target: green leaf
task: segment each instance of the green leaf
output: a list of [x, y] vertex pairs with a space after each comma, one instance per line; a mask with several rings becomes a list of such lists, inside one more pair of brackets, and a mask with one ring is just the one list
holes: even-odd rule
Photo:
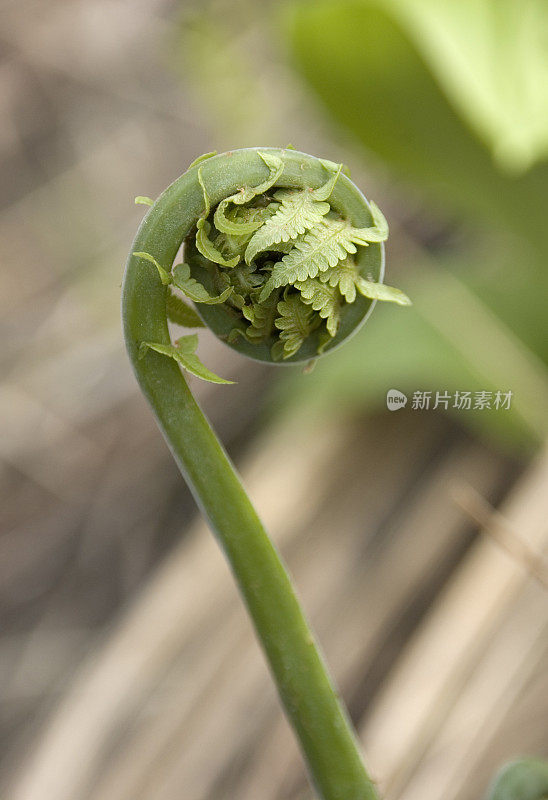
[[259, 155], [269, 169], [269, 176], [265, 181], [254, 188], [254, 196], [265, 193], [273, 186], [283, 173], [284, 167], [283, 161], [277, 156], [268, 153], [260, 152]]
[[513, 762], [505, 766], [496, 777], [488, 793], [487, 800], [545, 800], [548, 796], [548, 761], [537, 759], [529, 758]]
[[[240, 310], [242, 308], [246, 301], [244, 297], [239, 290], [239, 281], [238, 284], [238, 289], [236, 289], [236, 285], [233, 281], [233, 270], [228, 271], [224, 270], [216, 270], [214, 277], [214, 284], [216, 291], [224, 292], [228, 289], [232, 290], [232, 294], [230, 294], [226, 301], [230, 305]], [[237, 266], [235, 269], [239, 269]]]
[[545, 0], [530, 0], [523, 6], [513, 0], [463, 0], [441, 3], [436, 0], [397, 0], [394, 5], [397, 14], [451, 101], [504, 169], [515, 174], [527, 170], [536, 161], [548, 156], [548, 51], [545, 44], [548, 31], [548, 9]]
[[199, 252], [207, 259], [212, 262], [228, 268], [232, 268], [238, 264], [240, 260], [240, 256], [236, 254], [233, 258], [225, 259], [219, 250], [209, 238], [211, 227], [203, 216], [197, 221], [196, 246]]
[[263, 290], [260, 297], [261, 301], [267, 298], [269, 291], [273, 288], [292, 284], [298, 280], [302, 281], [309, 277], [315, 277], [320, 271], [324, 271], [346, 256], [347, 250], [344, 244], [349, 244], [351, 248], [348, 252], [356, 252], [355, 246], [347, 240], [344, 232], [348, 226], [346, 221], [322, 220], [323, 224], [308, 232], [301, 241], [297, 242], [290, 252], [279, 262], [275, 264], [270, 278]]
[[277, 310], [280, 315], [275, 321], [275, 325], [280, 331], [279, 335], [283, 350], [283, 359], [288, 358], [296, 353], [300, 348], [304, 341], [314, 329], [313, 314], [311, 307], [302, 301], [299, 294], [294, 294], [288, 296], [277, 304]]
[[[269, 169], [269, 175], [267, 179], [255, 187], [242, 187], [238, 192], [223, 200], [216, 209], [214, 217], [215, 224], [218, 230], [225, 234], [238, 237], [252, 234], [274, 209], [247, 209], [241, 222], [234, 217], [227, 216], [227, 209], [231, 203], [239, 206], [252, 200], [258, 195], [263, 194], [278, 180], [284, 169], [283, 161], [279, 157], [266, 153], [259, 153], [259, 155]], [[230, 269], [240, 262], [240, 255], [237, 254], [227, 260], [209, 237], [211, 227], [207, 220], [211, 206], [209, 195], [206, 189], [201, 168], [198, 171], [198, 178], [203, 192], [205, 209], [197, 223], [196, 246], [200, 253], [208, 260]]]
[[396, 303], [400, 305], [407, 306], [411, 305], [411, 301], [408, 296], [399, 289], [380, 283], [369, 281], [361, 277], [356, 281], [356, 286], [359, 292], [364, 296], [368, 298], [383, 301]]
[[182, 337], [174, 344], [166, 344], [143, 342], [141, 343], [139, 357], [143, 358], [149, 349], [172, 358], [178, 362], [187, 372], [201, 379], [212, 383], [221, 384], [231, 384], [235, 382], [221, 378], [206, 368], [195, 354], [198, 342], [197, 334], [187, 336]]
[[327, 330], [332, 338], [336, 335], [340, 321], [340, 314], [341, 296], [337, 287], [333, 287], [314, 278], [308, 278], [306, 281], [298, 282], [294, 285], [301, 293], [302, 299], [313, 308], [313, 310], [319, 312], [321, 318], [326, 320], [326, 324]]
[[132, 255], [143, 259], [150, 262], [155, 266], [158, 271], [159, 276], [161, 280], [162, 284], [167, 285], [172, 282], [172, 277], [170, 273], [161, 266], [153, 256], [145, 252], [133, 252]]
[[274, 196], [282, 204], [274, 215], [270, 217], [251, 239], [245, 253], [246, 263], [251, 263], [259, 253], [273, 248], [273, 245], [295, 239], [318, 224], [331, 208], [326, 201], [330, 196], [340, 173], [342, 165], [336, 165], [335, 173], [323, 186], [316, 190], [290, 190], [286, 189], [278, 190]]
[[351, 179], [351, 175], [350, 168], [345, 164], [338, 164], [330, 160], [320, 158], [319, 160], [325, 168], [331, 171], [336, 171], [338, 170]]
[[217, 151], [212, 151], [202, 155], [198, 157], [191, 163], [187, 169], [189, 170], [195, 166], [216, 155], [217, 155]]
[[[415, 189], [422, 186], [435, 198], [439, 208], [453, 211], [456, 207], [476, 225], [480, 214], [547, 252], [548, 226], [544, 224], [548, 184], [546, 100], [548, 86], [545, 39], [548, 22], [548, 4], [543, 0], [531, 0], [526, 10], [511, 0], [465, 0], [449, 3], [432, 0], [395, 0], [383, 3], [366, 0], [320, 0], [314, 3], [302, 1], [286, 5], [290, 46], [294, 63], [314, 96], [320, 100], [334, 122], [361, 144], [366, 157], [372, 153]], [[494, 145], [498, 163], [493, 159], [492, 152], [477, 135], [479, 114], [485, 119], [480, 124]], [[500, 162], [523, 167], [511, 175], [500, 168]], [[540, 161], [527, 171], [522, 170], [535, 158]], [[472, 116], [476, 118], [475, 131], [469, 129]]]
[[234, 381], [224, 379], [214, 373], [206, 367], [194, 353], [176, 358], [185, 370], [191, 374], [207, 382], [218, 384], [233, 384]]
[[274, 361], [281, 361], [284, 357], [284, 341], [278, 340], [271, 346], [271, 356]]
[[387, 221], [380, 209], [374, 201], [370, 200], [369, 205], [373, 220], [373, 226], [368, 228], [362, 229], [362, 235], [367, 242], [381, 242], [387, 240], [389, 233], [389, 229]]
[[357, 265], [351, 257], [348, 257], [322, 273], [318, 276], [322, 282], [327, 283], [332, 287], [338, 287], [341, 294], [348, 303], [353, 303], [356, 298], [356, 285], [357, 281], [360, 276]]
[[274, 266], [271, 277], [265, 286], [260, 299], [265, 299], [272, 288], [286, 285], [312, 278], [334, 266], [348, 254], [357, 252], [357, 245], [366, 245], [371, 241], [382, 241], [381, 236], [386, 237], [385, 231], [376, 227], [366, 228], [355, 228], [346, 221], [324, 218], [320, 225], [311, 230], [295, 243], [295, 247]]
[[334, 164], [333, 162], [323, 159], [319, 159], [326, 170], [334, 173], [330, 179], [322, 186], [311, 192], [313, 198], [318, 201], [325, 201], [329, 199], [341, 172], [343, 165], [341, 164]]
[[267, 192], [282, 175], [284, 167], [283, 161], [279, 157], [266, 153], [257, 153], [269, 169], [269, 175], [267, 179], [255, 187], [243, 187], [236, 193], [226, 198], [226, 203], [230, 202], [238, 205], [242, 205], [249, 202], [259, 195]]
[[247, 338], [253, 342], [261, 342], [268, 338], [272, 333], [278, 312], [277, 308], [279, 296], [279, 292], [275, 292], [263, 303], [257, 303], [243, 307], [242, 312], [246, 319], [251, 323], [246, 332]]
[[275, 193], [276, 199], [282, 204], [276, 213], [260, 227], [251, 239], [245, 252], [246, 263], [250, 264], [258, 254], [273, 248], [272, 246], [281, 242], [287, 242], [294, 239], [301, 234], [317, 225], [330, 210], [328, 202], [318, 202], [313, 199], [309, 190], [294, 191], [290, 190], [281, 190]]
[[354, 303], [357, 289], [366, 298], [398, 303], [400, 305], [411, 305], [410, 299], [400, 290], [381, 283], [372, 282], [362, 277], [356, 264], [353, 259], [349, 257], [319, 275], [320, 281], [338, 289], [348, 303]]
[[248, 241], [249, 241], [249, 235], [236, 235], [225, 233], [219, 233], [214, 240], [214, 244], [224, 258], [228, 260], [238, 256], [240, 260], [238, 263], [240, 263]]
[[[283, 162], [278, 157], [259, 154], [270, 169], [269, 179], [255, 188], [243, 188], [237, 193], [222, 201], [216, 211], [215, 220], [220, 225], [219, 230], [225, 233], [240, 236], [246, 232], [234, 226], [234, 221], [226, 217], [225, 210], [229, 203], [240, 205], [266, 190], [279, 176], [283, 170]], [[196, 246], [200, 253], [207, 259], [224, 267], [231, 268], [239, 263], [241, 256], [237, 254], [227, 260], [209, 237], [211, 226], [207, 220], [211, 206], [209, 195], [204, 182], [201, 167], [198, 171], [198, 179], [203, 192], [205, 208], [197, 223]], [[269, 212], [264, 210], [262, 214], [249, 214], [250, 218], [266, 216]], [[251, 219], [244, 221], [244, 230]], [[257, 219], [253, 219], [254, 224]]]
[[211, 296], [207, 291], [204, 286], [191, 276], [190, 272], [190, 268], [187, 264], [183, 263], [176, 266], [173, 273], [173, 283], [178, 288], [188, 297], [196, 303], [202, 303], [210, 305], [223, 303], [232, 293], [232, 288], [228, 288], [217, 296]]
[[266, 277], [263, 273], [255, 271], [252, 265], [241, 264], [232, 270], [224, 273], [227, 277], [230, 283], [236, 291], [247, 296], [251, 294], [264, 284]]
[[226, 343], [232, 344], [236, 343], [240, 338], [246, 341], [246, 342], [250, 341], [247, 334], [246, 330], [240, 327], [233, 327], [230, 331], [226, 337]]
[[202, 189], [203, 196], [204, 202], [204, 212], [202, 212], [202, 218], [206, 219], [209, 214], [210, 210], [210, 199], [204, 182], [202, 169], [201, 166], [198, 170], [198, 181]]
[[257, 153], [261, 158], [269, 169], [269, 176], [264, 182], [254, 187], [243, 187], [236, 193], [227, 198], [226, 201], [239, 205], [249, 202], [259, 195], [266, 193], [280, 177], [283, 172], [284, 167], [283, 162], [279, 157], [265, 153]]
[[214, 214], [214, 221], [216, 229], [225, 234], [241, 237], [245, 237], [254, 233], [273, 214], [278, 207], [278, 204], [270, 204], [266, 207], [253, 208], [238, 206], [229, 208], [232, 199], [228, 198], [220, 202]]
[[170, 321], [176, 324], [186, 327], [205, 327], [203, 322], [194, 309], [187, 304], [177, 295], [170, 291], [167, 297], [166, 304], [167, 316]]
[[152, 198], [145, 196], [136, 196], [134, 200], [135, 204], [140, 204], [144, 205], [151, 206], [154, 204], [154, 200]]

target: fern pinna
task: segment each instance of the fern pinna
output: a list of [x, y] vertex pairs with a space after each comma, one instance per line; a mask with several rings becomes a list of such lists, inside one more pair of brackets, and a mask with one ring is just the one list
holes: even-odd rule
[[[253, 150], [256, 165], [264, 176], [257, 182], [238, 180], [236, 169], [230, 192], [219, 198], [216, 178], [211, 169], [220, 158], [224, 160], [223, 170], [229, 171], [238, 154], [204, 155], [188, 169], [201, 193], [201, 208], [192, 230], [185, 237], [184, 262], [170, 271], [150, 253], [138, 252], [134, 254], [155, 263], [163, 282], [170, 285], [167, 308], [169, 320], [179, 324], [192, 324], [191, 311], [181, 312], [186, 297], [196, 304], [199, 316], [228, 344], [259, 360], [286, 362], [308, 360], [331, 350], [362, 322], [374, 299], [407, 305], [410, 301], [402, 291], [382, 284], [382, 242], [388, 237], [388, 227], [382, 212], [372, 201], [368, 204], [342, 172], [342, 165], [314, 158], [315, 178], [307, 180], [305, 173], [295, 176], [295, 167], [302, 155], [295, 151]], [[355, 204], [347, 207], [348, 194]]]

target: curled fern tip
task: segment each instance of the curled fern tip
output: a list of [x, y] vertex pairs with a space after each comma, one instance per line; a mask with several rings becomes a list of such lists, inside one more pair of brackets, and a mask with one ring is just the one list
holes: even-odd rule
[[[384, 256], [383, 243], [388, 238], [388, 224], [377, 204], [368, 202], [346, 175], [342, 164], [300, 153], [293, 149], [253, 148], [224, 154], [208, 153], [196, 159], [179, 181], [181, 206], [202, 207], [197, 216], [187, 214], [180, 227], [180, 237], [184, 242], [184, 262], [172, 267], [150, 252], [138, 251], [133, 254], [154, 264], [163, 285], [168, 286], [167, 309], [169, 319], [179, 324], [207, 325], [224, 343], [253, 358], [274, 363], [308, 362], [338, 346], [364, 322], [375, 300], [410, 305], [410, 299], [401, 291], [383, 283]], [[196, 304], [197, 314], [184, 308], [185, 298]], [[175, 350], [164, 353], [182, 362]], [[163, 195], [156, 205], [162, 207]]]

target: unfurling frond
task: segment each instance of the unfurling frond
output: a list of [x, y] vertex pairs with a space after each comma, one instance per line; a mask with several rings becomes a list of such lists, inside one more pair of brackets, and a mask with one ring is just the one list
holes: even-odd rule
[[350, 257], [319, 275], [320, 280], [332, 287], [337, 287], [343, 297], [350, 303], [354, 302], [356, 297], [356, 289], [366, 298], [397, 303], [401, 305], [410, 305], [411, 301], [403, 292], [387, 285], [367, 280], [362, 277], [356, 264]]
[[143, 259], [153, 264], [156, 268], [158, 272], [160, 278], [163, 285], [167, 285], [172, 282], [172, 278], [169, 272], [162, 267], [158, 262], [151, 254], [144, 252], [133, 252], [132, 255]]
[[196, 246], [199, 252], [208, 260], [226, 267], [234, 267], [239, 261], [241, 257], [237, 256], [228, 260], [224, 258], [222, 254], [210, 239], [209, 236], [211, 226], [207, 220], [211, 207], [209, 195], [206, 188], [203, 177], [201, 166], [198, 170], [198, 180], [202, 189], [204, 201], [204, 211], [197, 221]]
[[172, 358], [176, 361], [189, 373], [208, 382], [220, 384], [230, 384], [234, 382], [222, 378], [210, 371], [198, 358], [195, 353], [198, 342], [198, 338], [197, 333], [179, 338], [175, 344], [167, 344], [142, 342], [140, 346], [139, 358], [144, 358], [148, 350], [152, 350]]
[[388, 238], [389, 232], [388, 224], [384, 216], [379, 208], [374, 201], [370, 201], [369, 204], [374, 224], [370, 227], [358, 229], [361, 233], [361, 241], [354, 239], [355, 243], [360, 244], [365, 244], [375, 242], [383, 242]]
[[343, 164], [334, 164], [331, 162], [325, 160], [321, 160], [322, 165], [329, 171], [333, 173], [331, 178], [327, 182], [317, 189], [312, 191], [313, 198], [318, 201], [325, 201], [329, 199], [341, 172]]
[[330, 211], [330, 205], [326, 201], [330, 196], [340, 173], [341, 165], [337, 165], [333, 176], [322, 186], [315, 190], [310, 189], [296, 190], [283, 189], [276, 192], [274, 196], [281, 205], [274, 215], [270, 217], [251, 239], [245, 253], [245, 259], [248, 264], [252, 262], [259, 253], [272, 249], [278, 249], [274, 245], [295, 239], [320, 223], [322, 218]]
[[276, 348], [275, 353], [285, 359], [295, 354], [300, 348], [305, 340], [317, 325], [314, 324], [312, 308], [303, 302], [298, 293], [288, 296], [277, 304], [277, 310], [280, 316], [275, 319], [275, 325], [280, 331], [279, 337], [282, 348]]
[[[168, 272], [149, 253], [136, 253], [155, 265], [164, 285], [172, 283], [196, 303], [226, 305], [219, 315], [219, 336], [232, 345], [242, 337], [249, 343], [269, 345], [273, 360], [292, 358], [315, 329], [312, 350], [308, 341], [306, 353], [313, 356], [329, 348], [349, 305], [355, 302], [358, 295], [407, 305], [410, 301], [401, 291], [374, 282], [360, 272], [358, 249], [388, 238], [388, 225], [376, 203], [361, 203], [371, 223], [368, 227], [355, 227], [345, 201], [349, 190], [347, 178], [341, 178], [343, 166], [327, 160], [315, 160], [314, 185], [306, 181], [305, 161], [291, 157], [292, 169], [284, 182], [284, 166], [288, 157], [281, 151], [254, 151], [253, 169], [246, 174], [267, 177], [258, 184], [231, 181], [232, 194], [223, 197], [222, 182], [216, 181], [213, 164], [202, 163], [210, 153], [193, 163], [192, 179], [200, 185], [203, 198], [201, 213], [195, 221], [195, 249], [189, 245], [187, 261]], [[170, 293], [166, 302], [170, 320], [186, 326], [201, 324], [199, 316], [176, 295]], [[376, 247], [368, 260], [374, 275], [380, 267], [380, 250]], [[353, 318], [366, 315], [367, 306], [362, 303]], [[229, 168], [230, 154], [218, 157]], [[204, 320], [217, 319], [203, 308]], [[324, 182], [318, 186], [317, 177], [324, 169]]]
[[240, 256], [237, 255], [230, 259], [225, 259], [220, 251], [209, 238], [211, 227], [209, 223], [202, 217], [197, 222], [196, 245], [199, 252], [207, 259], [212, 262], [228, 268], [236, 266], [240, 260]]
[[230, 207], [230, 197], [220, 203], [217, 208], [214, 215], [214, 224], [218, 231], [227, 235], [242, 237], [251, 235], [259, 228], [274, 214], [278, 207], [278, 203], [272, 203], [265, 207], [257, 207], [259, 208], [240, 206]]
[[385, 234], [378, 227], [364, 228], [355, 228], [347, 221], [324, 218], [321, 224], [307, 233], [283, 259], [274, 266], [271, 278], [263, 291], [264, 298], [268, 289], [285, 285], [315, 277], [329, 268], [333, 267], [349, 253], [354, 254], [357, 250], [356, 245], [366, 246], [370, 241], [379, 241], [378, 237]]
[[[251, 201], [258, 195], [265, 193], [279, 178], [284, 170], [282, 159], [267, 153], [259, 153], [261, 158], [269, 169], [269, 177], [256, 187], [242, 187], [240, 191], [221, 201], [215, 212], [214, 221], [219, 232], [238, 236], [251, 234], [270, 214], [265, 210], [256, 210], [246, 209], [244, 216], [249, 217], [239, 222], [226, 216], [226, 211], [229, 204], [242, 205]], [[201, 167], [198, 171], [198, 179], [203, 193], [205, 209], [197, 223], [196, 245], [198, 250], [206, 259], [222, 266], [230, 268], [235, 266], [240, 260], [240, 254], [230, 259], [225, 259], [222, 254], [209, 237], [211, 226], [207, 220], [211, 206], [209, 195], [205, 185]]]
[[223, 303], [232, 293], [233, 289], [230, 287], [214, 298], [208, 293], [204, 286], [192, 277], [190, 273], [190, 267], [183, 263], [176, 266], [173, 273], [173, 283], [178, 288], [188, 297], [195, 302], [209, 305]]
[[380, 283], [373, 282], [360, 277], [356, 284], [358, 291], [365, 297], [382, 301], [393, 302], [403, 306], [407, 306], [412, 304], [408, 296], [399, 289]]
[[277, 181], [282, 175], [284, 168], [283, 161], [279, 157], [269, 153], [259, 152], [259, 155], [269, 169], [269, 177], [261, 184], [253, 188], [254, 196], [266, 193]]
[[326, 328], [332, 338], [336, 335], [340, 321], [341, 296], [338, 289], [320, 281], [316, 278], [308, 278], [307, 280], [295, 283], [295, 287], [300, 291], [303, 301], [311, 306], [313, 310], [318, 312], [321, 318], [326, 320]]
[[320, 271], [324, 271], [346, 256], [347, 252], [355, 252], [356, 248], [348, 237], [348, 232], [351, 228], [346, 221], [338, 220], [324, 219], [321, 224], [310, 231], [300, 240], [296, 242], [295, 247], [279, 262], [275, 264], [270, 279], [261, 296], [261, 300], [267, 296], [267, 290], [305, 280], [309, 277], [316, 277]]
[[258, 342], [265, 341], [272, 333], [274, 326], [274, 322], [279, 313], [277, 308], [279, 296], [279, 292], [275, 291], [264, 303], [256, 303], [242, 307], [242, 312], [244, 316], [251, 324], [246, 331], [246, 335], [249, 340], [253, 342]]
[[282, 190], [276, 192], [275, 197], [281, 203], [280, 207], [272, 217], [266, 221], [252, 237], [247, 247], [245, 254], [246, 263], [250, 264], [258, 254], [274, 248], [273, 246], [281, 242], [289, 242], [312, 228], [320, 222], [323, 216], [329, 212], [331, 206], [326, 202], [318, 202], [313, 199], [309, 190], [305, 189], [300, 191]]
[[283, 161], [278, 157], [268, 153], [262, 152], [258, 154], [269, 169], [269, 176], [264, 182], [254, 187], [243, 186], [238, 192], [225, 199], [236, 205], [242, 205], [251, 201], [256, 197], [267, 192], [276, 182], [281, 177], [284, 168]]
[[360, 276], [357, 266], [353, 259], [348, 257], [319, 275], [321, 281], [328, 284], [332, 287], [337, 287], [341, 294], [348, 303], [353, 303], [356, 298], [356, 282]]

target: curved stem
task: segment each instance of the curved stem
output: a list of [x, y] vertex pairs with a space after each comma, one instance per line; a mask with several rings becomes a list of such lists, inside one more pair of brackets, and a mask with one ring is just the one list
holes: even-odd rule
[[[251, 617], [271, 670], [288, 717], [294, 729], [319, 796], [325, 800], [377, 800], [376, 791], [364, 768], [353, 729], [335, 691], [326, 667], [294, 592], [290, 578], [276, 550], [264, 529], [231, 463], [194, 398], [178, 366], [170, 359], [150, 350], [143, 359], [138, 356], [139, 342], [146, 340], [169, 342], [165, 308], [165, 290], [154, 267], [146, 261], [130, 256], [124, 280], [123, 297], [123, 314], [126, 343], [139, 382], [152, 407], [177, 463], [226, 555]], [[194, 170], [190, 170], [162, 195], [143, 222], [131, 252], [150, 252], [161, 264], [171, 264], [181, 243], [200, 211], [199, 188]], [[237, 151], [232, 158], [241, 160], [240, 183], [258, 181], [265, 177], [252, 151]], [[306, 156], [296, 153], [289, 155], [298, 170]], [[224, 184], [219, 190], [219, 199], [229, 193]], [[313, 182], [315, 166], [311, 162], [305, 167], [312, 171]], [[321, 181], [321, 170], [317, 170], [317, 183]]]

